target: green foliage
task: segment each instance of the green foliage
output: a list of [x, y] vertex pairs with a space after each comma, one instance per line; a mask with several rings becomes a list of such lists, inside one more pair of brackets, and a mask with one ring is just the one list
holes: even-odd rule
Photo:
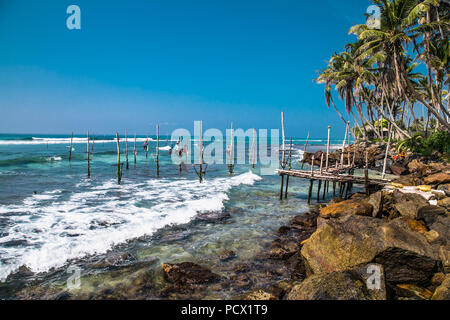
[[429, 136], [425, 138], [422, 133], [417, 133], [413, 135], [410, 139], [406, 139], [400, 142], [397, 147], [398, 151], [402, 150], [406, 150], [423, 155], [431, 155], [434, 151], [438, 151], [443, 154], [450, 154], [450, 134], [446, 131], [436, 131]]

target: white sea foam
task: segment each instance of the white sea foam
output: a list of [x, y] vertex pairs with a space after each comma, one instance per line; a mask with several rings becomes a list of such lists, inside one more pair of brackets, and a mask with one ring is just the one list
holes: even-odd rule
[[[4, 281], [8, 275], [24, 265], [34, 272], [45, 272], [52, 268], [61, 267], [69, 260], [97, 253], [104, 253], [116, 245], [131, 239], [151, 234], [167, 225], [188, 223], [197, 213], [222, 210], [228, 197], [227, 193], [232, 187], [244, 184], [251, 185], [262, 178], [250, 172], [233, 177], [206, 180], [201, 184], [196, 180], [169, 180], [165, 179], [151, 180], [145, 183], [116, 185], [115, 180], [108, 181], [99, 186], [89, 188], [89, 184], [82, 184], [87, 191], [74, 193], [66, 200], [59, 200], [61, 189], [26, 198], [20, 206], [0, 206], [0, 215], [8, 214], [12, 226], [6, 230], [8, 235], [0, 239], [0, 280]], [[27, 240], [26, 246], [2, 246], [5, 242]], [[142, 206], [143, 201], [151, 205]]]

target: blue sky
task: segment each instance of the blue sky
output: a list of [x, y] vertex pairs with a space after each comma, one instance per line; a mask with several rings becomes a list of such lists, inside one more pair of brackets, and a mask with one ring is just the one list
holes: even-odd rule
[[[122, 132], [127, 128], [129, 133], [154, 134], [156, 122], [160, 124], [162, 135], [180, 127], [192, 130], [194, 120], [203, 120], [205, 129], [211, 127], [223, 129], [233, 121], [236, 128], [280, 128], [280, 111], [284, 109], [286, 116], [286, 136], [305, 136], [309, 130], [313, 137], [325, 137], [328, 124], [332, 125], [332, 137], [342, 138], [345, 129], [333, 109], [327, 109], [323, 95], [323, 87], [313, 82], [317, 70], [326, 66], [326, 61], [333, 52], [343, 50], [343, 45], [354, 38], [346, 33], [353, 24], [365, 22], [364, 12], [371, 3], [367, 0], [279, 1], [227, 0], [134, 0], [124, 1], [88, 0], [43, 0], [39, 1], [19, 0], [0, 0], [0, 133], [55, 133], [84, 132], [88, 129], [100, 133]], [[81, 9], [82, 30], [68, 30], [66, 26], [66, 7], [76, 3]]]

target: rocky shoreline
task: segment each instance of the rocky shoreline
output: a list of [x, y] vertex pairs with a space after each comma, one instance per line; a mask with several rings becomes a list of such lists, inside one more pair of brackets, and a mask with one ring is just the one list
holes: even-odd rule
[[[349, 300], [450, 300], [450, 215], [450, 165], [410, 154], [399, 159], [388, 159], [389, 170], [399, 176], [394, 182], [381, 190], [372, 190], [371, 194], [354, 193], [347, 200], [335, 198], [326, 205], [317, 205], [306, 212], [293, 217], [288, 224], [279, 227], [276, 237], [268, 247], [246, 263], [236, 262], [237, 252], [226, 250], [218, 255], [219, 264], [214, 266], [203, 265], [188, 261], [179, 263], [165, 262], [158, 266], [156, 261], [134, 261], [132, 256], [122, 253], [110, 255], [92, 264], [93, 268], [106, 269], [121, 275], [127, 274], [129, 282], [125, 284], [113, 285], [94, 294], [75, 294], [60, 288], [48, 288], [40, 285], [27, 287], [16, 294], [16, 299], [218, 299], [214, 292], [227, 292], [230, 298], [254, 300]], [[355, 154], [355, 166], [364, 167], [363, 158], [356, 156], [368, 150], [371, 169], [377, 169], [384, 153], [382, 144], [369, 145], [359, 144], [350, 146], [344, 154]], [[224, 223], [230, 214], [201, 214], [197, 219], [206, 223]], [[330, 159], [340, 159], [338, 151], [330, 155]], [[313, 154], [305, 154], [306, 163]]]

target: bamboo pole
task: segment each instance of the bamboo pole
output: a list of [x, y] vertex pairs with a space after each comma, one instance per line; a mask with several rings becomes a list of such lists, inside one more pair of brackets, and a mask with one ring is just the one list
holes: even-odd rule
[[368, 153], [366, 150], [365, 155], [365, 166], [364, 170], [365, 190], [366, 194], [369, 195], [369, 190], [368, 173]]
[[317, 197], [317, 202], [320, 202], [320, 193], [322, 182], [323, 181], [319, 179], [318, 182]]
[[281, 115], [282, 133], [282, 157], [281, 166], [284, 170], [285, 166], [285, 136], [284, 119], [284, 113], [282, 110]]
[[128, 154], [128, 143], [127, 134], [127, 130], [125, 130], [125, 139], [126, 149], [125, 147], [126, 151], [125, 149], [126, 161], [126, 168], [128, 171], [129, 167]]
[[69, 157], [69, 162], [71, 162], [72, 154], [73, 142], [73, 138], [74, 134], [72, 130], [71, 142], [70, 142]]
[[[290, 139], [290, 145], [289, 156], [288, 161], [289, 165], [288, 169], [290, 170], [292, 169], [291, 165], [292, 153], [292, 136]], [[285, 196], [285, 200], [287, 197], [288, 192], [289, 178], [289, 174], [286, 178]]]
[[328, 128], [328, 132], [327, 145], [326, 164], [326, 171], [328, 171], [329, 165], [329, 160], [330, 144], [330, 135], [331, 127], [329, 124]]
[[323, 160], [324, 156], [322, 152], [321, 154], [321, 158], [320, 167], [320, 175], [322, 175], [323, 164]]
[[313, 187], [313, 181], [315, 180], [311, 179], [310, 178], [310, 182], [308, 192], [308, 199], [307, 201], [308, 205], [310, 204], [311, 200], [312, 191]]
[[386, 178], [385, 177], [386, 168], [387, 164], [387, 159], [389, 151], [390, 146], [391, 136], [392, 125], [389, 125], [388, 136], [388, 141], [386, 147], [385, 155], [384, 159], [382, 175], [382, 179]]
[[136, 140], [136, 134], [135, 132], [134, 139], [134, 163], [136, 166], [137, 159], [137, 155]]
[[231, 135], [230, 152], [230, 162], [228, 166], [230, 175], [231, 174], [233, 174], [234, 162], [234, 138], [233, 123], [231, 123], [231, 129], [230, 133]]
[[344, 157], [345, 147], [347, 136], [348, 125], [347, 127], [346, 125], [346, 129], [343, 141], [341, 153], [341, 159], [340, 163], [341, 167], [342, 168], [344, 164]]
[[88, 177], [90, 177], [90, 156], [89, 139], [89, 129], [87, 132], [87, 161], [88, 173]]
[[117, 172], [118, 182], [120, 185], [122, 176], [121, 171], [120, 154], [120, 143], [119, 136], [118, 132], [116, 132], [117, 154]]
[[256, 160], [256, 130], [253, 127], [252, 149], [251, 159], [252, 168], [255, 168]]
[[157, 142], [156, 147], [156, 161], [157, 175], [159, 178], [159, 125], [156, 125]]
[[311, 162], [311, 177], [315, 176], [314, 175], [314, 163], [315, 157], [313, 154]]

